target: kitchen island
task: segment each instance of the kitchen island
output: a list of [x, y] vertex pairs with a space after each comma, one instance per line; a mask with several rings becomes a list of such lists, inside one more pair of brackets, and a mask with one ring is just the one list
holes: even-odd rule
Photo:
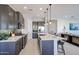
[[57, 51], [57, 46], [58, 40], [64, 39], [64, 38], [53, 35], [48, 34], [44, 36], [39, 36], [38, 43], [39, 41], [40, 54], [45, 55], [57, 55], [58, 54]]
[[[16, 55], [20, 53], [20, 52], [24, 47], [26, 43], [26, 36], [28, 35], [23, 35], [19, 36], [10, 37], [6, 40], [1, 40], [0, 43], [0, 55]], [[24, 38], [25, 38], [25, 39], [24, 40]]]

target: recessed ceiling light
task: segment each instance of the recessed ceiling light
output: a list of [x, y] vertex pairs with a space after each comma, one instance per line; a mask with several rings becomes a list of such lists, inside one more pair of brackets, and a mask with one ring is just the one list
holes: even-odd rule
[[24, 9], [27, 9], [27, 7], [24, 7]]
[[40, 10], [43, 10], [43, 8], [40, 8]]

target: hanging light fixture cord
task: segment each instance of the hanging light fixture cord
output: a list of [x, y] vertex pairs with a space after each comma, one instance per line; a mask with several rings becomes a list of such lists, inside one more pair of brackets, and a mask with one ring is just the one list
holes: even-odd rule
[[46, 9], [47, 11], [47, 24], [48, 22], [48, 8]]
[[53, 4], [49, 4], [50, 8], [50, 22], [51, 20], [51, 5]]
[[45, 18], [46, 12], [44, 12], [44, 20], [45, 22]]

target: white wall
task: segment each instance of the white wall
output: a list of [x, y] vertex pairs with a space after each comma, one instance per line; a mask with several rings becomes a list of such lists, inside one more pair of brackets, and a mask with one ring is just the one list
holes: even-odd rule
[[27, 14], [23, 14], [25, 23], [24, 33], [26, 33], [27, 34], [28, 32], [28, 38], [30, 38], [31, 40], [32, 36], [32, 20], [30, 16], [27, 16]]
[[69, 23], [79, 23], [79, 20], [77, 19], [58, 19], [57, 28], [58, 29], [57, 32], [59, 33], [63, 32], [63, 28], [65, 25], [66, 29], [66, 33], [67, 32], [74, 34], [79, 34], [79, 30], [72, 31], [74, 30], [70, 31], [69, 28]]
[[28, 19], [28, 38], [31, 39], [32, 37], [32, 20], [30, 19]]
[[24, 20], [24, 28], [23, 33], [27, 34], [28, 32], [28, 21], [26, 16], [24, 15], [23, 14]]

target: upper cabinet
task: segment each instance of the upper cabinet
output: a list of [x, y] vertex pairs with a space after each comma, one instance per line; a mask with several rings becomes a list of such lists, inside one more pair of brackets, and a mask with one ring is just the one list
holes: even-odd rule
[[[18, 12], [18, 13], [13, 10], [12, 8], [7, 5], [0, 5], [0, 30], [1, 30], [5, 29], [3, 30], [8, 29], [14, 29], [14, 28], [18, 29], [19, 27], [19, 29], [24, 27], [24, 20], [22, 15], [20, 15], [22, 14]], [[19, 24], [20, 24], [20, 25], [19, 26]]]
[[16, 25], [17, 21], [16, 23], [17, 18], [16, 20], [15, 17], [16, 13], [15, 12], [12, 8], [8, 7], [8, 19], [9, 17], [8, 22], [8, 29], [18, 28], [17, 27], [17, 23]]
[[15, 12], [17, 13], [18, 25], [18, 29], [23, 29], [24, 27], [24, 20], [23, 15], [19, 12]]
[[7, 22], [8, 18], [8, 10], [6, 5], [0, 5], [0, 29], [4, 30], [2, 29], [8, 29], [8, 20]]

